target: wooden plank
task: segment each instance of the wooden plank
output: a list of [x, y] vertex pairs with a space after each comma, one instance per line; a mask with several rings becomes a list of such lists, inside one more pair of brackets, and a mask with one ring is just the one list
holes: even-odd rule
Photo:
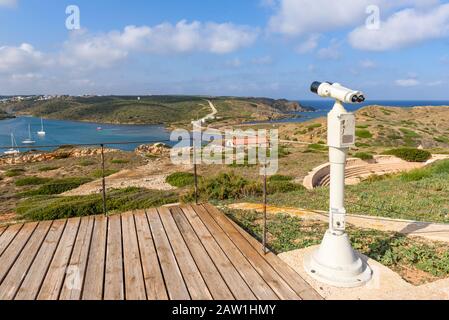
[[0, 287], [0, 300], [12, 300], [22, 283], [44, 240], [52, 224], [52, 221], [46, 221], [39, 224], [25, 246], [7, 275], [4, 279]]
[[74, 218], [67, 221], [65, 229], [55, 253], [47, 273], [43, 282], [37, 298], [39, 300], [56, 300], [59, 298], [61, 289], [63, 284], [67, 268], [75, 242], [80, 224], [81, 218]]
[[82, 297], [83, 300], [103, 300], [104, 273], [106, 254], [107, 229], [108, 221], [107, 217], [102, 215], [95, 217], [93, 233], [92, 235], [91, 248], [89, 254], [88, 263], [86, 271], [84, 286]]
[[212, 300], [212, 296], [191, 254], [182, 237], [169, 209], [167, 208], [158, 208], [159, 214], [173, 251], [190, 294], [192, 300]]
[[28, 271], [24, 280], [14, 299], [17, 300], [35, 300], [39, 292], [39, 290], [47, 272], [52, 259], [57, 247], [66, 224], [66, 220], [60, 220], [54, 222], [51, 227], [32, 265]]
[[78, 233], [68, 267], [67, 268], [64, 282], [59, 299], [62, 300], [80, 300], [82, 292], [84, 280], [91, 240], [94, 218], [92, 217], [82, 217]]
[[156, 250], [154, 246], [154, 243], [147, 217], [144, 211], [140, 211], [135, 214], [136, 229], [138, 238], [142, 266], [147, 297], [150, 300], [168, 300], [168, 296], [165, 285]]
[[151, 209], [147, 211], [147, 216], [150, 226], [155, 244], [156, 249], [165, 281], [168, 293], [170, 299], [175, 300], [189, 300], [190, 296], [178, 265], [169, 243], [168, 239], [158, 213], [156, 209]]
[[[265, 255], [263, 254], [262, 249], [262, 244], [259, 242], [234, 222], [235, 221], [229, 220], [233, 225], [242, 235], [246, 239], [273, 268], [290, 286], [302, 299], [307, 300], [321, 300], [323, 299], [304, 279], [289, 266], [273, 253], [269, 252]], [[209, 204], [204, 206], [210, 206]]]
[[65, 275], [77, 234], [80, 223], [80, 218], [74, 218], [68, 220], [50, 265], [37, 297], [38, 300], [58, 300], [65, 276]]
[[301, 299], [276, 272], [267, 262], [234, 227], [226, 216], [214, 207], [208, 206], [208, 212], [211, 216], [240, 250], [243, 254], [257, 271], [282, 300], [296, 300]]
[[18, 225], [13, 225], [9, 227], [4, 231], [0, 237], [0, 257], [1, 257], [3, 253], [24, 225], [20, 224]]
[[23, 226], [3, 253], [0, 259], [0, 285], [4, 279], [8, 272], [27, 243], [28, 240], [31, 236], [38, 225], [38, 223], [30, 223]]
[[218, 269], [221, 275], [227, 284], [232, 293], [237, 300], [255, 300], [257, 299], [247, 284], [218, 244], [207, 228], [192, 207], [188, 206], [189, 207], [182, 207], [182, 210], [209, 255]]
[[180, 208], [176, 207], [171, 209], [173, 218], [174, 219], [185, 242], [203, 277], [214, 300], [233, 300], [234, 297], [210, 257], [190, 224]]
[[125, 300], [124, 291], [123, 259], [122, 246], [121, 216], [119, 215], [114, 215], [109, 218], [108, 231], [106, 260], [104, 298], [106, 300]]
[[139, 249], [136, 228], [133, 214], [129, 213], [122, 215], [123, 242], [124, 260], [125, 294], [126, 300], [146, 300], [146, 292]]

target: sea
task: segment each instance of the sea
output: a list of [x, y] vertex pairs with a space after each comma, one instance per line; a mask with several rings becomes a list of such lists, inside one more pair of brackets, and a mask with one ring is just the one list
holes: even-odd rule
[[[0, 155], [11, 146], [11, 133], [13, 133], [18, 146], [24, 146], [21, 142], [28, 138], [28, 126], [30, 126], [32, 139], [36, 142], [34, 146], [29, 146], [29, 149], [50, 150], [56, 145], [97, 144], [103, 143], [107, 146], [126, 151], [131, 151], [141, 144], [157, 142], [163, 142], [172, 146], [176, 142], [170, 142], [170, 132], [162, 125], [120, 125], [44, 119], [44, 130], [47, 134], [43, 137], [36, 135], [41, 128], [41, 119], [34, 117], [19, 117], [0, 121]], [[300, 100], [302, 106], [312, 107], [317, 111], [292, 113], [291, 118], [271, 121], [273, 123], [287, 123], [304, 122], [316, 118], [325, 117], [334, 104], [331, 100]], [[352, 105], [346, 105], [347, 111], [355, 111], [365, 106], [372, 105], [399, 107], [430, 106], [449, 106], [449, 101], [390, 101], [383, 100], [379, 101], [368, 101], [362, 104]], [[125, 144], [121, 142], [133, 142]], [[22, 152], [28, 149], [21, 149]], [[259, 122], [250, 122], [255, 124]]]

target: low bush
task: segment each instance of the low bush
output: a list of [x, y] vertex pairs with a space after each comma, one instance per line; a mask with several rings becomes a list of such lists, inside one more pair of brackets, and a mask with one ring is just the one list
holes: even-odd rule
[[194, 183], [194, 174], [185, 172], [178, 172], [170, 175], [166, 177], [166, 182], [172, 186], [180, 188], [193, 185]]
[[[100, 169], [93, 171], [91, 174], [92, 177], [98, 179], [103, 177], [103, 171]], [[110, 169], [105, 169], [104, 174], [105, 177], [107, 177], [118, 172], [120, 170]]]
[[111, 160], [111, 163], [114, 164], [128, 164], [129, 162], [128, 160], [120, 159], [115, 159]]
[[79, 163], [79, 165], [84, 167], [91, 166], [96, 164], [96, 162], [92, 160], [81, 160]]
[[268, 178], [269, 183], [270, 182], [287, 181], [292, 181], [294, 178], [290, 176], [278, 175], [273, 175]]
[[431, 153], [427, 151], [413, 148], [397, 148], [399, 149], [394, 149], [386, 151], [385, 154], [388, 155], [393, 155], [404, 160], [408, 162], [425, 162], [431, 158]]
[[19, 179], [15, 182], [16, 186], [32, 186], [41, 185], [46, 183], [50, 181], [52, 179], [36, 177], [32, 176], [34, 177], [27, 177]]
[[358, 129], [357, 131], [356, 129], [356, 137], [361, 138], [368, 139], [373, 137], [373, 136], [369, 130], [362, 129]]
[[5, 176], [8, 177], [15, 177], [23, 175], [25, 172], [25, 170], [20, 168], [14, 168], [6, 171]]
[[59, 167], [55, 166], [46, 166], [38, 168], [38, 171], [43, 172], [53, 171], [59, 169]]
[[21, 196], [28, 196], [49, 195], [55, 195], [63, 193], [77, 188], [82, 185], [93, 180], [89, 178], [78, 178], [74, 177], [76, 178], [72, 178], [56, 179], [51, 181], [44, 184], [37, 189], [22, 193]]
[[[54, 196], [38, 196], [22, 201], [17, 208], [17, 213], [26, 219], [38, 221], [43, 220], [49, 220], [103, 214], [102, 194], [94, 194], [94, 195], [66, 197]], [[107, 198], [107, 208], [109, 212], [124, 212], [132, 210], [144, 209], [177, 202], [179, 197], [176, 193], [136, 188], [129, 188], [125, 189], [108, 191]]]
[[353, 157], [358, 158], [362, 160], [370, 160], [374, 159], [373, 155], [369, 153], [363, 152], [358, 152], [353, 155], [355, 156]]
[[285, 193], [293, 192], [295, 191], [299, 191], [305, 189], [302, 185], [294, 183], [290, 181], [270, 181], [267, 186], [267, 190], [268, 194]]

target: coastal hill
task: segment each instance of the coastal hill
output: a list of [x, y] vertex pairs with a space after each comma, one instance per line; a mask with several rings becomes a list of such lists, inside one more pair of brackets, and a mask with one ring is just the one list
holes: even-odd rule
[[[399, 146], [431, 148], [449, 148], [449, 142], [449, 106], [437, 106], [406, 108], [375, 106], [369, 106], [361, 109], [356, 112], [357, 124], [357, 147], [361, 149], [375, 149], [381, 147], [399, 147]], [[318, 144], [325, 144], [327, 133], [327, 125], [325, 117], [300, 124], [288, 124], [281, 127], [280, 132], [282, 138], [288, 140], [306, 141]]]
[[302, 107], [299, 103], [286, 100], [277, 100], [265, 98], [210, 97], [188, 96], [109, 96], [75, 97], [64, 96], [45, 100], [39, 99], [9, 102], [2, 105], [1, 108], [17, 115], [28, 115], [39, 116], [52, 119], [69, 120], [122, 124], [154, 124], [177, 125], [188, 124], [193, 120], [203, 118], [211, 112], [207, 99], [211, 100], [216, 107], [218, 112], [215, 121], [226, 123], [230, 121], [237, 123], [259, 120], [267, 120], [287, 117], [289, 112], [300, 111], [311, 111], [311, 109]]
[[0, 109], [0, 120], [8, 119], [13, 118], [15, 117], [11, 115], [4, 111]]

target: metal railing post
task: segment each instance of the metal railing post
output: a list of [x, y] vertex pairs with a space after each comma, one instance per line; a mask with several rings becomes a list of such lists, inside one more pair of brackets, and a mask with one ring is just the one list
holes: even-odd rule
[[263, 188], [263, 250], [264, 254], [268, 254], [267, 245], [267, 177], [266, 164], [264, 164]]
[[104, 148], [104, 144], [101, 144], [101, 152], [102, 170], [102, 189], [103, 207], [103, 211], [104, 215], [107, 215], [106, 196], [106, 190], [105, 171], [105, 165]]

